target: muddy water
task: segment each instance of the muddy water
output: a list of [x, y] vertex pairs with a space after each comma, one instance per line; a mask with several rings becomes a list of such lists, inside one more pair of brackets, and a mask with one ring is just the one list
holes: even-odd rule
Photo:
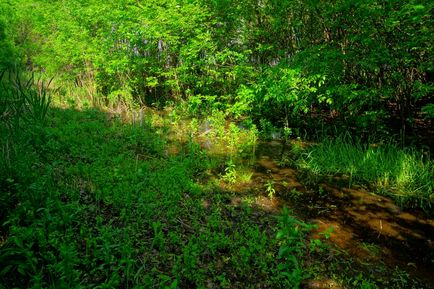
[[[429, 288], [434, 288], [434, 218], [429, 218], [421, 212], [401, 210], [394, 202], [385, 197], [372, 194], [366, 188], [355, 186], [348, 188], [348, 181], [335, 178], [327, 181], [318, 179], [311, 182], [303, 177], [303, 173], [294, 169], [277, 165], [284, 151], [290, 147], [277, 140], [257, 144], [255, 151], [255, 158], [251, 169], [253, 174], [250, 183], [235, 186], [236, 191], [257, 191], [256, 205], [272, 213], [279, 213], [284, 206], [288, 207], [304, 220], [318, 225], [318, 230], [312, 234], [319, 238], [322, 232], [332, 230], [330, 237], [327, 241], [362, 262], [371, 263], [383, 263], [392, 268], [398, 267], [419, 279]], [[219, 146], [207, 134], [209, 128], [205, 127], [195, 139], [199, 144], [211, 154], [224, 155], [228, 153], [223, 146]], [[274, 198], [268, 197], [265, 191], [265, 184], [271, 180], [276, 191]], [[241, 200], [237, 197], [233, 201], [234, 205], [238, 204]]]
[[349, 187], [335, 184], [340, 180], [319, 181], [315, 186], [307, 186], [299, 180], [303, 178], [300, 172], [290, 168], [281, 168], [276, 164], [285, 148], [279, 141], [258, 144], [256, 164], [254, 168], [253, 183], [258, 184], [270, 179], [274, 180], [277, 193], [273, 201], [263, 198], [259, 198], [259, 205], [268, 210], [278, 210], [284, 206], [291, 208], [300, 216], [307, 221], [316, 223], [319, 229], [316, 234], [333, 228], [329, 241], [362, 262], [382, 262], [392, 268], [397, 266], [423, 281], [430, 288], [434, 288], [434, 219], [424, 216], [421, 212], [409, 211], [403, 211], [388, 198], [372, 194], [364, 188], [355, 186]]

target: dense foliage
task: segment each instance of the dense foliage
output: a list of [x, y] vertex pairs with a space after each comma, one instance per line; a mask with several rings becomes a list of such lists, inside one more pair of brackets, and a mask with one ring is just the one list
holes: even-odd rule
[[319, 127], [320, 123], [335, 124], [339, 130], [351, 128], [359, 133], [378, 133], [383, 134], [411, 131], [421, 122], [427, 124], [432, 116], [433, 48], [432, 1], [427, 0], [397, 1], [363, 1], [345, 0], [328, 2], [314, 1], [199, 0], [129, 1], [14, 1], [2, 3], [3, 18], [0, 22], [2, 53], [18, 57], [20, 63], [35, 71], [41, 71], [58, 77], [57, 85], [66, 91], [72, 86], [77, 88], [85, 102], [116, 104], [120, 101], [129, 104], [151, 103], [162, 104], [169, 100], [189, 99], [195, 97], [212, 98], [233, 115], [249, 114], [258, 121], [262, 118], [270, 119], [276, 125], [302, 128]]
[[[232, 123], [227, 129], [221, 112], [208, 116], [210, 138], [215, 141], [214, 145], [224, 145], [226, 155], [220, 156], [200, 148], [192, 138], [203, 130], [194, 118], [186, 132], [176, 129], [181, 122], [175, 112], [164, 118], [151, 113], [138, 118], [131, 124], [123, 123], [120, 115], [111, 115], [92, 108], [80, 111], [74, 109], [48, 108], [50, 98], [45, 95], [46, 88], [43, 84], [15, 73], [2, 81], [2, 102], [0, 182], [1, 229], [0, 258], [0, 288], [276, 288], [300, 288], [306, 279], [331, 276], [339, 282], [358, 288], [378, 288], [384, 286], [418, 288], [417, 280], [410, 280], [405, 272], [380, 266], [380, 272], [373, 278], [363, 271], [370, 266], [341, 258], [339, 251], [332, 254], [321, 240], [310, 235], [316, 227], [298, 220], [286, 209], [279, 214], [261, 206], [257, 201], [264, 193], [260, 191], [238, 194], [221, 186], [220, 182], [234, 185], [250, 180], [239, 167], [253, 156], [256, 130], [242, 131]], [[267, 181], [264, 192], [271, 200], [276, 192], [271, 181]], [[210, 171], [221, 170], [217, 179], [213, 179]], [[167, 135], [180, 134], [180, 143]], [[189, 133], [190, 137], [183, 142], [182, 136]], [[330, 231], [318, 235], [328, 238]]]
[[[317, 279], [338, 286], [357, 288], [420, 288], [420, 282], [397, 267], [390, 268], [378, 260], [371, 264], [348, 257], [346, 252], [324, 245], [331, 231], [316, 232], [317, 227], [300, 220], [273, 203], [299, 201], [313, 208], [307, 193], [326, 200], [321, 181], [342, 179], [349, 188], [354, 184], [391, 198], [403, 208], [419, 209], [421, 217], [431, 214], [434, 201], [434, 166], [430, 154], [434, 146], [433, 117], [434, 45], [433, 0], [388, 1], [318, 0], [9, 0], [0, 2], [0, 288], [300, 288]], [[266, 161], [278, 163], [280, 168], [256, 167], [258, 139], [277, 141], [282, 151], [272, 153]], [[305, 192], [276, 177], [276, 170], [297, 171]], [[337, 208], [334, 204], [316, 206], [326, 214]], [[375, 244], [365, 243], [374, 253], [380, 251]]]

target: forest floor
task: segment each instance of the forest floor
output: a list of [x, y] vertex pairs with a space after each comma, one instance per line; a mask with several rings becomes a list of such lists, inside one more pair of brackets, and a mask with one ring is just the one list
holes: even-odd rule
[[[293, 144], [300, 147], [311, 145], [298, 140], [287, 142], [280, 140], [270, 140], [268, 141], [259, 141], [255, 146], [253, 162], [249, 162], [247, 169], [250, 179], [245, 182], [235, 182], [231, 184], [224, 180], [219, 183], [223, 190], [230, 190], [237, 195], [230, 200], [232, 205], [241, 205], [244, 196], [255, 196], [254, 204], [263, 210], [277, 215], [285, 208], [289, 208], [298, 219], [318, 226], [312, 232], [312, 237], [322, 239], [348, 257], [357, 259], [357, 263], [365, 265], [382, 264], [367, 270], [374, 275], [385, 268], [399, 268], [421, 281], [430, 289], [434, 284], [434, 218], [417, 209], [403, 209], [391, 199], [374, 193], [365, 185], [349, 185], [348, 176], [325, 175], [313, 177], [308, 173], [282, 162], [282, 158], [290, 158]], [[206, 150], [214, 154], [222, 155], [231, 153], [227, 146], [208, 136], [207, 126], [195, 140]], [[314, 288], [336, 286], [336, 284], [330, 284], [330, 279], [322, 282], [307, 282], [304, 286]], [[267, 186], [272, 183], [273, 195], [267, 194]], [[327, 238], [323, 238], [326, 231]]]
[[332, 176], [321, 178], [314, 183], [308, 181], [305, 174], [292, 168], [279, 166], [280, 152], [284, 149], [281, 142], [265, 142], [258, 145], [256, 165], [254, 167], [253, 183], [261, 185], [266, 179], [271, 177], [275, 181], [276, 193], [276, 198], [271, 202], [264, 201], [262, 205], [276, 212], [285, 206], [292, 208], [296, 215], [306, 222], [317, 224], [319, 228], [313, 233], [323, 232], [332, 229], [328, 242], [363, 263], [383, 263], [391, 268], [398, 267], [421, 279], [428, 284], [434, 284], [434, 241], [434, 218], [430, 217], [418, 210], [403, 210], [389, 198], [373, 194], [368, 188], [358, 185], [348, 186], [348, 179]]
[[173, 112], [139, 111], [124, 116], [92, 109], [52, 108], [49, 113], [46, 125], [28, 133], [31, 152], [21, 156], [14, 169], [20, 173], [8, 179], [10, 190], [16, 190], [17, 200], [9, 213], [2, 234], [2, 261], [5, 265], [1, 279], [7, 288], [17, 287], [86, 288], [98, 285], [102, 288], [353, 288], [434, 288], [433, 261], [434, 220], [418, 210], [402, 210], [388, 198], [372, 194], [364, 186], [349, 185], [345, 177], [327, 176], [314, 177], [280, 161], [293, 144], [284, 144], [280, 141], [259, 142], [255, 131], [242, 129], [218, 116], [209, 121], [182, 119]]

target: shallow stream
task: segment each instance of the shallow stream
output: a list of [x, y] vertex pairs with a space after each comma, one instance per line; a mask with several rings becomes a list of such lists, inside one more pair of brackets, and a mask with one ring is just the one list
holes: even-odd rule
[[[388, 198], [374, 194], [364, 187], [355, 185], [348, 187], [348, 180], [343, 177], [319, 177], [313, 181], [306, 178], [305, 173], [287, 166], [279, 166], [283, 154], [289, 151], [291, 144], [285, 144], [277, 139], [268, 141], [258, 142], [253, 150], [253, 155], [248, 162], [248, 169], [251, 174], [250, 181], [233, 185], [225, 188], [236, 191], [231, 204], [238, 205], [243, 201], [240, 196], [253, 195], [255, 205], [268, 212], [278, 214], [283, 207], [287, 207], [304, 221], [317, 224], [318, 228], [312, 235], [322, 238], [321, 232], [331, 232], [329, 237], [326, 241], [360, 262], [369, 264], [382, 263], [392, 269], [398, 268], [419, 279], [429, 288], [434, 288], [434, 219], [417, 210], [403, 210]], [[207, 122], [200, 126], [194, 140], [211, 155], [225, 156], [230, 153], [225, 144], [217, 141], [212, 133], [212, 126]], [[270, 197], [266, 190], [267, 183], [271, 182], [275, 191], [274, 196]], [[378, 269], [372, 268], [373, 272]]]

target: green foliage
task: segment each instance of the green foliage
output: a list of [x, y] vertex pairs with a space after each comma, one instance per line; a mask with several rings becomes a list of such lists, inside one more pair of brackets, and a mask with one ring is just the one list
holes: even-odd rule
[[236, 183], [237, 175], [236, 169], [236, 165], [230, 160], [227, 165], [225, 169], [225, 173], [222, 178], [222, 179], [230, 184], [234, 184]]
[[[213, 172], [231, 185], [247, 182], [252, 175], [250, 168], [255, 162], [258, 127], [263, 138], [281, 140], [284, 146], [295, 137], [317, 138], [349, 131], [355, 138], [327, 140], [307, 149], [293, 146], [289, 156], [282, 157], [281, 166], [295, 165], [318, 174], [344, 174], [351, 182], [367, 183], [404, 204], [430, 209], [433, 201], [433, 165], [427, 155], [381, 142], [375, 147], [353, 139], [377, 137], [380, 141], [399, 134], [404, 145], [406, 133], [418, 134], [432, 123], [433, 61], [432, 0], [363, 1], [343, 0], [332, 4], [323, 1], [219, 0], [79, 1], [11, 0], [0, 2], [0, 206], [1, 235], [0, 252], [0, 282], [8, 287], [61, 288], [102, 287], [188, 288], [197, 287], [247, 288], [298, 288], [307, 274], [304, 262], [320, 245], [319, 241], [306, 241], [311, 227], [285, 214], [277, 222], [259, 208], [252, 205], [237, 207], [234, 192], [224, 192], [208, 180]], [[152, 105], [160, 108], [172, 103], [168, 117], [140, 115], [138, 122], [130, 109]], [[375, 284], [364, 275], [347, 279], [353, 287], [376, 288]], [[264, 187], [270, 198], [278, 194], [271, 178]], [[50, 109], [52, 94], [60, 106], [70, 109]], [[118, 116], [114, 111], [133, 116], [133, 124], [121, 123], [129, 117]], [[109, 111], [109, 115], [96, 110], [97, 105]], [[294, 199], [302, 199], [301, 193], [293, 190]], [[431, 140], [428, 129], [420, 138]], [[46, 76], [56, 76], [52, 82]]]
[[35, 82], [34, 75], [28, 76], [23, 75], [19, 70], [3, 70], [0, 75], [0, 134], [2, 137], [0, 141], [1, 149], [1, 154], [0, 169], [6, 175], [10, 174], [10, 166], [17, 155], [23, 153], [24, 148], [21, 144], [20, 139], [23, 132], [29, 129], [43, 125], [50, 105], [51, 99], [48, 90], [49, 83], [47, 84], [39, 80]]
[[239, 89], [237, 90], [237, 94], [235, 98], [235, 102], [228, 108], [228, 112], [230, 113], [237, 119], [244, 115], [249, 114], [253, 111], [253, 107], [251, 106], [257, 101], [254, 90], [244, 85], [241, 85]]
[[[278, 256], [283, 262], [278, 267], [280, 274], [288, 281], [290, 288], [300, 288], [301, 281], [308, 277], [304, 271], [300, 262], [302, 258], [309, 250], [309, 244], [306, 240], [306, 234], [310, 232], [314, 227], [314, 226], [306, 224], [297, 220], [291, 216], [287, 208], [284, 208], [282, 214], [278, 219], [279, 223], [279, 229], [276, 237], [279, 241], [281, 245], [279, 251]], [[315, 250], [315, 248], [311, 246], [310, 250]], [[316, 242], [311, 243], [315, 246]]]
[[[297, 220], [286, 211], [276, 220], [272, 215], [251, 203], [234, 206], [235, 191], [225, 192], [211, 182], [206, 182], [209, 170], [215, 170], [220, 163], [214, 161], [215, 156], [202, 150], [192, 137], [184, 144], [180, 144], [178, 153], [168, 153], [171, 143], [151, 115], [146, 115], [142, 123], [128, 124], [95, 109], [82, 110], [50, 108], [44, 126], [26, 127], [17, 143], [25, 143], [26, 153], [17, 155], [12, 165], [13, 174], [1, 178], [2, 190], [10, 199], [1, 204], [8, 209], [2, 211], [2, 232], [6, 232], [5, 242], [0, 245], [0, 262], [5, 265], [0, 272], [0, 281], [10, 287], [67, 287], [78, 288], [91, 286], [116, 287], [127, 284], [132, 287], [186, 288], [194, 286], [248, 287], [252, 284], [270, 288], [296, 288], [316, 271], [308, 266], [325, 248], [321, 241], [309, 238], [309, 233], [314, 227]], [[213, 129], [223, 131], [216, 134], [216, 140], [228, 145], [228, 155], [219, 156], [221, 162], [227, 162], [226, 156], [234, 159], [226, 165], [225, 175], [229, 180], [241, 181], [243, 161], [241, 148], [255, 140], [250, 138], [249, 132], [221, 122], [222, 129], [215, 125], [222, 116], [214, 115]], [[269, 180], [268, 192], [275, 196], [274, 180]], [[373, 283], [364, 277], [360, 284]], [[196, 118], [196, 127], [200, 126]]]
[[18, 54], [14, 46], [13, 35], [10, 25], [7, 24], [14, 21], [15, 16], [15, 12], [9, 4], [1, 2], [0, 5], [0, 71], [13, 68], [15, 65], [19, 64]]
[[279, 67], [274, 68], [269, 70], [260, 86], [259, 90], [263, 92], [263, 101], [272, 103], [284, 108], [287, 114], [298, 115], [301, 113], [308, 113], [310, 106], [314, 103], [312, 96], [317, 90], [315, 83], [318, 77], [302, 77], [299, 70], [297, 70]]
[[430, 119], [434, 118], [434, 104], [429, 104], [427, 105], [422, 108], [422, 112], [425, 113], [425, 117], [428, 118], [432, 118]]
[[1, 4], [0, 34], [1, 62], [4, 67], [17, 62], [35, 71], [43, 71], [60, 79], [53, 84], [60, 88], [75, 87], [77, 97], [88, 99], [82, 103], [125, 104], [163, 104], [169, 100], [187, 100], [188, 112], [205, 114], [210, 109], [222, 109], [237, 119], [249, 114], [256, 121], [265, 118], [282, 127], [318, 129], [323, 121], [332, 122], [342, 131], [350, 129], [359, 134], [389, 134], [389, 117], [399, 118], [401, 130], [412, 125], [411, 119], [417, 116], [423, 106], [427, 114], [432, 90], [432, 33], [431, 13], [434, 4], [426, 0], [405, 2], [395, 0], [384, 4], [369, 0], [362, 3], [346, 0], [334, 5], [309, 1], [265, 1], [259, 5], [257, 1], [191, 1], [177, 0], [136, 2], [72, 1], [60, 2], [16, 0]]
[[416, 151], [402, 149], [392, 143], [380, 144], [372, 146], [366, 145], [357, 140], [352, 139], [348, 137], [343, 137], [333, 140], [325, 140], [319, 144], [313, 146], [302, 154], [299, 166], [316, 174], [340, 174], [348, 176], [350, 184], [356, 182], [373, 185], [379, 193], [389, 195], [399, 202], [404, 205], [421, 207], [428, 210], [432, 207], [434, 182], [433, 175], [433, 165], [431, 161], [424, 159], [423, 155]]
[[274, 194], [275, 196], [276, 191], [274, 187], [274, 182], [272, 180], [268, 180], [265, 184], [266, 193], [267, 193], [270, 198], [273, 198]]
[[[27, 154], [17, 155], [12, 167], [14, 173], [13, 178], [2, 179], [2, 190], [15, 200], [14, 204], [2, 203], [8, 210], [2, 212], [2, 231], [8, 234], [0, 248], [0, 260], [4, 266], [0, 272], [1, 283], [11, 287], [81, 288], [90, 286], [117, 287], [122, 285], [169, 288], [203, 287], [210, 283], [225, 287], [247, 287], [254, 283], [267, 287], [285, 287], [289, 282], [279, 275], [276, 262], [277, 246], [274, 218], [264, 215], [260, 222], [270, 222], [270, 226], [259, 226], [255, 211], [232, 206], [229, 201], [234, 195], [222, 192], [217, 187], [203, 188], [196, 181], [209, 168], [210, 160], [193, 141], [186, 143], [178, 154], [167, 154], [167, 142], [149, 119], [138, 125], [125, 124], [95, 109], [80, 110], [52, 108], [48, 112], [45, 127], [30, 127], [22, 132], [22, 139], [26, 144]], [[209, 202], [209, 207], [203, 207], [204, 201]], [[232, 128], [233, 133], [242, 133]]]

